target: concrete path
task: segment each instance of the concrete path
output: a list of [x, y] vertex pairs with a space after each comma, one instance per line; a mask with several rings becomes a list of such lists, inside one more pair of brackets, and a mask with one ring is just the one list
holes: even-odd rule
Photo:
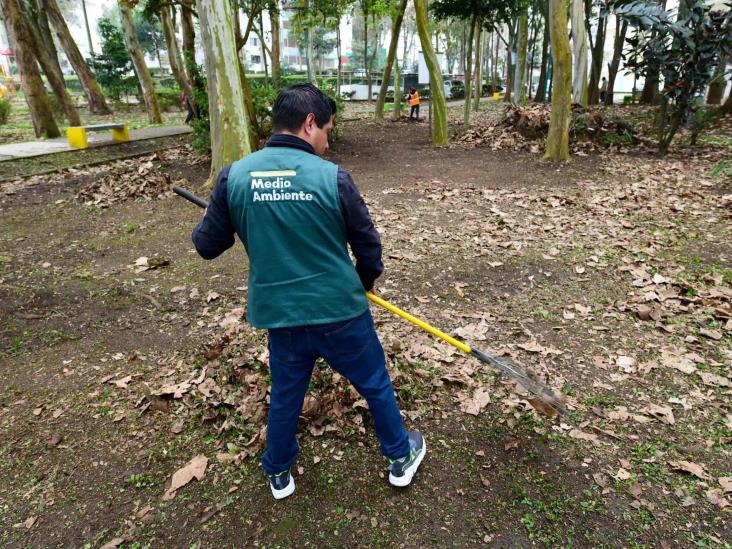
[[[0, 162], [4, 161], [70, 151], [81, 150], [68, 145], [68, 140], [64, 137], [45, 140], [0, 145]], [[176, 135], [189, 133], [192, 129], [186, 125], [168, 126], [152, 127], [135, 130], [130, 130], [130, 141], [136, 141]], [[112, 140], [110, 130], [100, 132], [87, 132], [87, 136], [89, 147], [96, 147], [112, 145], [120, 143]]]

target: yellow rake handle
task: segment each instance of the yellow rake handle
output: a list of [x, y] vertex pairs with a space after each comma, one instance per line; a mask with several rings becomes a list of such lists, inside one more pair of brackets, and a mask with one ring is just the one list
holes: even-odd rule
[[459, 349], [467, 353], [472, 351], [471, 347], [464, 343], [456, 339], [425, 322], [402, 310], [383, 299], [370, 292], [367, 292], [368, 299], [410, 322]]

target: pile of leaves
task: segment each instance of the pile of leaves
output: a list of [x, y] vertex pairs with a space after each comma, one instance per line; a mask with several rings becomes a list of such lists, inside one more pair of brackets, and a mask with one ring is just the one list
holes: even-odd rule
[[184, 179], [174, 181], [169, 174], [164, 171], [156, 163], [160, 158], [155, 154], [143, 159], [131, 159], [116, 163], [104, 176], [81, 189], [76, 196], [77, 200], [87, 205], [94, 205], [106, 208], [112, 204], [132, 199], [141, 199], [150, 200], [159, 198], [170, 193], [170, 189], [173, 184], [184, 185], [188, 182]]
[[[551, 104], [536, 104], [525, 106], [511, 104], [506, 106], [500, 118], [478, 115], [471, 127], [457, 138], [458, 142], [474, 145], [490, 145], [493, 150], [507, 149], [539, 152], [548, 133], [551, 114]], [[616, 114], [605, 111], [585, 108], [578, 104], [573, 104], [570, 128], [571, 146], [574, 152], [587, 151], [609, 146], [635, 146], [642, 142], [629, 122]]]

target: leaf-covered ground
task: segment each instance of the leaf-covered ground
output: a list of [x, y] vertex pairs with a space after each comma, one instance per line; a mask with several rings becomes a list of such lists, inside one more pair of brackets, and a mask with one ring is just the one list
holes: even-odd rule
[[266, 336], [240, 321], [246, 301], [246, 258], [240, 246], [215, 262], [205, 263], [193, 252], [188, 235], [201, 211], [164, 191], [167, 184], [185, 178], [201, 194], [208, 167], [186, 149], [161, 150], [157, 156], [0, 184], [0, 374], [0, 543], [10, 546], [325, 546], [431, 546], [729, 547], [732, 537], [732, 189], [725, 180], [710, 178], [710, 168], [727, 154], [725, 147], [679, 150], [663, 161], [646, 154], [591, 153], [563, 166], [546, 165], [533, 154], [467, 143], [436, 151], [426, 144], [426, 124], [350, 121], [330, 156], [354, 174], [382, 234], [387, 272], [377, 285], [383, 297], [485, 350], [513, 357], [566, 395], [572, 415], [555, 422], [538, 415], [516, 385], [382, 310], [373, 309], [406, 422], [426, 435], [430, 452], [412, 486], [400, 492], [388, 486], [368, 413], [358, 395], [324, 365], [319, 365], [303, 413], [295, 496], [275, 503], [257, 463], [267, 406]]

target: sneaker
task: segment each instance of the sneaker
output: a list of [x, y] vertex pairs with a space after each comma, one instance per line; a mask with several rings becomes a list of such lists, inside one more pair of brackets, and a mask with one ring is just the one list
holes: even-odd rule
[[288, 497], [294, 492], [295, 488], [294, 478], [292, 476], [289, 469], [278, 474], [272, 475], [268, 475], [269, 480], [272, 493], [275, 499], [282, 499]]
[[397, 460], [389, 460], [389, 481], [391, 485], [399, 487], [404, 487], [410, 484], [426, 453], [426, 441], [419, 431], [409, 431], [409, 437], [410, 451], [409, 455]]

